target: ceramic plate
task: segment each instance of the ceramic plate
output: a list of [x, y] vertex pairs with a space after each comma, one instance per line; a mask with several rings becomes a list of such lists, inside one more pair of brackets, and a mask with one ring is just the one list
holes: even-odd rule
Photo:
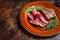
[[[21, 23], [23, 27], [24, 28], [29, 32], [35, 35], [40, 36], [45, 36], [46, 37], [55, 35], [55, 34], [59, 33], [60, 29], [60, 12], [59, 8], [58, 8], [51, 3], [52, 2], [40, 1], [34, 1], [36, 2], [31, 2], [25, 5], [20, 12], [19, 18]], [[28, 7], [32, 7], [30, 6], [41, 6], [54, 9], [58, 18], [58, 22], [59, 21], [57, 26], [56, 27], [56, 28], [49, 30], [42, 31], [37, 28], [34, 27], [36, 26], [32, 26], [28, 21], [26, 13], [25, 15], [24, 12]]]

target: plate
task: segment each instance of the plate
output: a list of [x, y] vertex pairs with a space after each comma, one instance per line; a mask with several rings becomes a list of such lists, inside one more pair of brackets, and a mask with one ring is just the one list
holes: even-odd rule
[[[60, 22], [60, 12], [59, 8], [58, 8], [51, 3], [52, 2], [42, 1], [33, 1], [35, 2], [31, 2], [25, 5], [20, 12], [19, 18], [21, 23], [23, 27], [24, 28], [29, 32], [33, 34], [38, 36], [42, 36], [46, 37], [55, 35], [60, 32], [60, 24], [59, 26]], [[30, 6], [41, 6], [54, 9], [58, 18], [58, 22], [59, 21], [57, 26], [56, 27], [56, 28], [49, 30], [42, 31], [37, 28], [34, 27], [36, 26], [32, 26], [28, 21], [26, 13], [25, 15], [24, 12], [28, 7], [32, 7]]]

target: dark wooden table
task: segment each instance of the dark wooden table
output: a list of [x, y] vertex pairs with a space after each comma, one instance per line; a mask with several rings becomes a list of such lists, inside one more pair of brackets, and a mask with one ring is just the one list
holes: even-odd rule
[[[45, 38], [45, 37], [39, 37], [29, 33], [29, 32], [26, 31], [25, 29], [22, 27], [22, 25], [20, 24], [20, 22], [19, 22], [19, 13], [21, 9], [26, 4], [33, 1], [36, 1], [36, 0], [0, 0], [0, 40], [60, 40], [60, 33], [54, 36]], [[52, 1], [54, 3], [56, 2], [54, 0], [53, 1], [52, 0], [48, 0], [48, 1]], [[38, 1], [38, 0], [37, 1]], [[40, 0], [41, 1], [41, 0]]]

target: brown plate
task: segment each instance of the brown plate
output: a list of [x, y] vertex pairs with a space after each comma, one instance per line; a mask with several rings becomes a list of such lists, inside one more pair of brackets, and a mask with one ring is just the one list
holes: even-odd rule
[[[34, 1], [36, 2], [31, 2], [25, 5], [22, 9], [20, 13], [20, 14], [19, 18], [22, 25], [27, 31], [35, 35], [40, 36], [46, 36], [44, 37], [52, 36], [58, 33], [59, 33], [60, 29], [60, 24], [59, 26], [60, 22], [60, 10], [55, 6], [51, 3], [50, 2], [42, 1]], [[55, 11], [58, 18], [58, 22], [59, 21], [57, 26], [56, 27], [56, 28], [50, 30], [46, 30], [42, 31], [38, 29], [40, 28], [36, 28], [36, 27], [31, 25], [28, 21], [26, 13], [25, 15], [24, 12], [28, 7], [32, 7], [30, 6], [41, 6], [49, 8], [53, 8]]]

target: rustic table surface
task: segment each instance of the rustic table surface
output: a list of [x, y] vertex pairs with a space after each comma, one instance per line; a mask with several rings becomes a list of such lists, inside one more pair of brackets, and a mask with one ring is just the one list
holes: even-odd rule
[[[28, 32], [22, 27], [22, 25], [20, 24], [20, 22], [19, 22], [19, 13], [21, 9], [25, 4], [29, 3], [29, 2], [36, 1], [36, 0], [0, 0], [0, 40], [60, 40], [60, 33], [54, 36], [45, 38], [45, 37], [39, 37], [29, 33], [29, 32]], [[54, 0], [47, 0], [47, 1], [51, 1], [51, 2], [55, 3], [55, 1]], [[37, 0], [38, 2], [39, 0]], [[41, 0], [40, 0], [41, 1]]]

